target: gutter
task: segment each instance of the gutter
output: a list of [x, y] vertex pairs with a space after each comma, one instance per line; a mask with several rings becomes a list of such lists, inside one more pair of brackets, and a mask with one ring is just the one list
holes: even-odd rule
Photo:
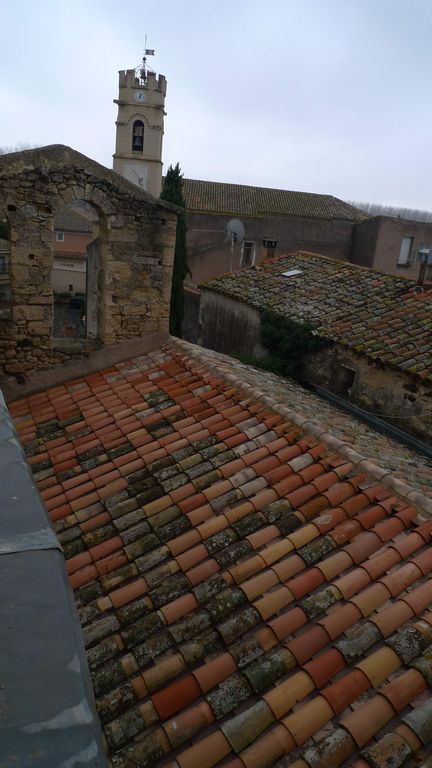
[[393, 438], [422, 455], [428, 458], [432, 459], [432, 446], [429, 445], [378, 417], [349, 402], [329, 391], [315, 384], [305, 381], [301, 381], [302, 386], [306, 389], [313, 390], [324, 399], [360, 419], [385, 434]]

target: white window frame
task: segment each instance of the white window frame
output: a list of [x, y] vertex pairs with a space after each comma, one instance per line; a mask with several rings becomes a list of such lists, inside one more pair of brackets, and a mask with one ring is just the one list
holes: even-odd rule
[[[252, 267], [255, 263], [256, 249], [256, 245], [254, 241], [248, 241], [244, 240], [242, 244], [241, 257], [241, 265], [245, 267]], [[251, 261], [245, 264], [244, 256], [245, 246], [250, 246], [251, 254]]]
[[414, 243], [414, 236], [404, 236], [402, 239], [398, 261], [398, 266], [406, 266], [410, 265], [413, 261]]
[[56, 241], [60, 242], [64, 242], [64, 232], [56, 232]]

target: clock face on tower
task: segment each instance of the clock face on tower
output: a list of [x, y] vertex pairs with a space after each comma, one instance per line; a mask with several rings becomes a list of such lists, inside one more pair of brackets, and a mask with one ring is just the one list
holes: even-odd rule
[[135, 91], [134, 96], [135, 101], [139, 103], [141, 103], [145, 101], [145, 95], [144, 91]]
[[125, 164], [123, 169], [123, 173], [124, 177], [144, 190], [148, 189], [147, 188], [148, 167], [141, 164]]

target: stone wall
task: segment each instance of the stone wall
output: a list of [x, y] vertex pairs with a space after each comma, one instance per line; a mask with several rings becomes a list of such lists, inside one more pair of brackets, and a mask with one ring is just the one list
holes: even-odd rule
[[258, 311], [251, 307], [225, 296], [206, 289], [202, 289], [197, 297], [190, 291], [185, 291], [185, 304], [186, 310], [182, 336], [189, 341], [225, 354], [233, 354], [245, 359], [260, 358], [266, 353], [260, 342], [260, 317]]
[[429, 382], [423, 381], [418, 377], [378, 364], [366, 356], [362, 355], [340, 345], [335, 345], [330, 348], [325, 348], [316, 353], [306, 361], [305, 376], [311, 383], [316, 384], [332, 392], [427, 443], [432, 444], [430, 425], [432, 421], [432, 388]]
[[[10, 236], [10, 280], [11, 296], [10, 319], [0, 320], [0, 376], [18, 375], [23, 379], [28, 371], [47, 368], [67, 360], [89, 354], [92, 349], [153, 333], [168, 332], [169, 308], [177, 215], [176, 207], [155, 199], [118, 175], [68, 147], [54, 146], [0, 156], [0, 214], [7, 216]], [[52, 228], [54, 216], [58, 210], [77, 199], [84, 200], [91, 204], [99, 216], [99, 240], [96, 301], [97, 331], [92, 339], [53, 339], [53, 289], [51, 275], [53, 264]]]

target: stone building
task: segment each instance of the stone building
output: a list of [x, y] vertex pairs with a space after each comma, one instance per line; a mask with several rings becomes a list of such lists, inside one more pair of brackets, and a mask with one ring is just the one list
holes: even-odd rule
[[118, 115], [116, 123], [116, 142], [113, 164], [114, 170], [141, 188], [156, 197], [160, 196], [162, 175], [162, 148], [164, 117], [164, 108], [166, 92], [166, 79], [162, 74], [157, 77], [155, 73], [147, 70], [144, 64], [141, 68], [119, 72], [119, 96], [114, 101], [118, 106]]
[[[372, 217], [333, 196], [196, 180], [185, 178], [183, 184], [187, 215], [188, 259], [191, 273], [185, 282], [187, 288], [193, 287], [210, 277], [258, 264], [267, 258], [299, 250], [310, 251], [364, 266], [372, 267], [393, 275], [418, 280], [420, 266], [418, 262], [419, 252], [432, 248], [432, 224], [382, 216]], [[229, 226], [233, 219], [241, 223], [244, 237], [241, 241], [232, 243], [229, 234]], [[426, 282], [432, 282], [432, 266], [425, 274]]]
[[432, 404], [432, 291], [416, 292], [412, 281], [314, 254], [298, 253], [266, 261], [261, 266], [211, 279], [202, 285], [198, 314], [188, 316], [185, 330], [188, 339], [215, 350], [248, 358], [263, 358], [267, 353], [261, 339], [261, 312], [267, 310], [281, 318], [311, 323], [316, 335], [327, 342], [324, 348], [305, 357], [303, 375], [306, 380], [331, 392], [409, 432], [427, 442], [431, 442]]
[[[197, 180], [185, 178], [183, 182], [183, 192], [186, 204], [188, 261], [191, 273], [185, 282], [186, 286], [196, 286], [202, 281], [215, 275], [260, 263], [270, 256], [298, 249], [319, 252], [348, 262], [352, 248], [352, 233], [354, 224], [367, 218], [366, 214], [330, 195], [318, 194]], [[238, 219], [245, 236], [237, 242], [229, 237], [230, 222]]]
[[[4, 155], [0, 159], [0, 213], [8, 221], [10, 250], [7, 277], [9, 306], [3, 302], [0, 330], [0, 375], [18, 375], [22, 380], [33, 371], [88, 354], [93, 350], [154, 333], [167, 333], [168, 325], [172, 266], [177, 214], [174, 206], [158, 201], [115, 173], [68, 147], [54, 145], [49, 147]], [[88, 251], [88, 268], [85, 335], [83, 339], [55, 338], [53, 334], [53, 222], [58, 211], [77, 199], [91, 204], [99, 219], [99, 235]]]

